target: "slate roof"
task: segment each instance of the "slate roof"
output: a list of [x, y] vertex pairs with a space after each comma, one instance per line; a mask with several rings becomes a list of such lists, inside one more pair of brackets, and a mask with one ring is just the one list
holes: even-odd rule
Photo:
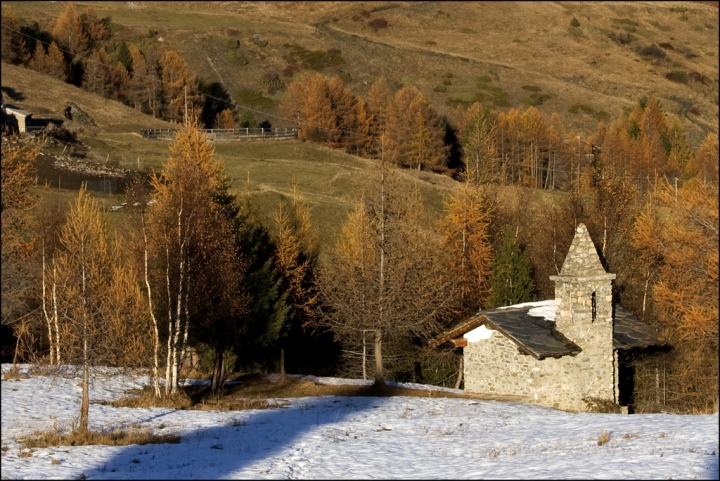
[[663, 338], [650, 326], [644, 323], [638, 319], [628, 311], [618, 304], [614, 304], [613, 344], [613, 348], [618, 349], [627, 349], [635, 347], [645, 347], [653, 345], [666, 345], [667, 341]]
[[511, 309], [498, 309], [482, 311], [482, 314], [490, 328], [497, 330], [517, 344], [520, 350], [538, 359], [542, 359], [546, 357], [561, 357], [565, 355], [575, 355], [583, 350], [555, 329], [555, 322], [546, 320], [542, 318], [528, 315], [529, 307]]
[[[432, 342], [430, 347], [435, 347], [485, 324], [490, 328], [498, 331], [515, 343], [521, 351], [538, 359], [549, 357], [561, 357], [567, 355], [575, 355], [583, 350], [556, 329], [554, 321], [535, 316], [531, 316], [527, 313], [533, 306], [524, 306], [515, 308], [505, 308], [481, 311], [470, 318], [458, 324]], [[659, 335], [653, 328], [639, 320], [628, 311], [618, 304], [614, 304], [613, 349], [625, 349], [655, 345], [664, 345], [668, 342]]]

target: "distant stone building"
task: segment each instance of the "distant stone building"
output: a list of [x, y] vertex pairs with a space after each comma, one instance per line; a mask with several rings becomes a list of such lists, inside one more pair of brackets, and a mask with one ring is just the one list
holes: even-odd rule
[[613, 303], [611, 282], [616, 276], [604, 270], [585, 225], [580, 223], [559, 275], [550, 277], [555, 283], [555, 299], [481, 311], [440, 336], [430, 345], [439, 346], [447, 342], [463, 348], [463, 358], [465, 390], [471, 392], [520, 396], [525, 402], [572, 411], [587, 411], [593, 402], [621, 404], [620, 381], [622, 371], [620, 351], [667, 343], [651, 327], [643, 323], [619, 305]]
[[22, 133], [26, 132], [31, 123], [31, 119], [32, 113], [9, 104], [5, 104], [3, 98], [2, 106], [3, 121], [7, 124], [11, 131]]

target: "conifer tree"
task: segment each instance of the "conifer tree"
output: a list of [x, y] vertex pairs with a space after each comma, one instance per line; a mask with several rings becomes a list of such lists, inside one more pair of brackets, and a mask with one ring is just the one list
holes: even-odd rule
[[[273, 216], [273, 221], [278, 232], [276, 243], [275, 261], [278, 271], [283, 278], [282, 287], [287, 296], [289, 310], [287, 319], [288, 323], [281, 331], [279, 337], [281, 352], [281, 376], [285, 378], [284, 347], [289, 342], [295, 341], [308, 329], [315, 326], [316, 313], [315, 311], [318, 300], [314, 277], [314, 270], [318, 254], [318, 241], [311, 229], [309, 208], [300, 193], [298, 185], [294, 183], [291, 202], [281, 202]], [[288, 339], [291, 335], [294, 339]]]
[[[261, 222], [253, 204], [253, 200], [249, 186], [240, 203], [237, 221], [240, 226], [238, 232], [238, 249], [243, 253], [247, 267], [246, 286], [249, 297], [248, 312], [242, 316], [241, 322], [244, 327], [244, 331], [235, 348], [239, 363], [247, 367], [260, 364], [265, 364], [278, 358], [274, 346], [287, 322], [290, 308], [288, 304], [288, 293], [282, 290], [283, 279], [275, 265], [274, 246], [267, 229]], [[272, 353], [267, 352], [272, 347]]]
[[45, 50], [41, 42], [36, 42], [35, 49], [28, 67], [39, 72], [44, 73], [46, 69], [47, 57]]
[[80, 408], [79, 431], [87, 431], [89, 422], [89, 387], [91, 378], [98, 375], [95, 368], [99, 366], [124, 367], [137, 366], [145, 363], [149, 336], [143, 314], [143, 299], [135, 274], [125, 258], [123, 245], [118, 237], [111, 239], [107, 223], [96, 202], [81, 187], [79, 194], [59, 232], [60, 251], [57, 255], [57, 295], [56, 307], [60, 324], [60, 334], [57, 338], [59, 351], [57, 358], [82, 370], [82, 396]]
[[221, 129], [236, 129], [236, 124], [232, 109], [227, 108], [218, 113], [215, 120], [215, 124], [216, 128]]
[[47, 56], [45, 59], [45, 66], [44, 73], [64, 81], [67, 79], [67, 68], [64, 57], [62, 53], [55, 42], [52, 42], [48, 50]]
[[514, 233], [511, 229], [507, 229], [504, 236], [504, 240], [499, 252], [495, 256], [492, 265], [492, 274], [490, 280], [491, 294], [487, 302], [487, 306], [491, 308], [516, 304], [535, 300], [534, 287], [530, 270], [530, 263], [526, 253], [520, 247], [517, 242], [517, 229]]
[[198, 81], [195, 75], [192, 73], [187, 64], [176, 52], [169, 50], [162, 55], [159, 61], [159, 66], [161, 70], [163, 96], [165, 107], [165, 118], [180, 123], [185, 123], [185, 100], [187, 95], [187, 102], [188, 116], [191, 111], [194, 103], [197, 97]]
[[489, 233], [491, 209], [489, 199], [479, 187], [467, 181], [459, 185], [445, 202], [446, 215], [440, 225], [444, 234], [444, 247], [448, 253], [449, 269], [457, 279], [459, 286], [463, 307], [476, 310], [484, 304], [491, 292], [488, 280], [491, 269], [492, 257], [492, 247], [489, 241]]
[[139, 49], [135, 44], [130, 44], [128, 48], [129, 53], [132, 60], [132, 72], [128, 84], [128, 98], [135, 109], [142, 111], [144, 105], [148, 103], [147, 94], [147, 84], [150, 83], [147, 61]]
[[656, 369], [662, 359], [667, 383], [667, 404], [683, 412], [710, 411], [717, 410], [718, 355], [718, 187], [697, 177], [680, 186], [677, 192], [672, 184], [660, 182], [652, 200], [638, 216], [632, 238], [633, 245], [640, 251], [640, 260], [653, 275], [649, 275], [646, 282], [651, 281], [646, 291], [648, 308], [642, 315], [667, 339], [673, 348], [669, 353], [649, 358], [637, 363], [638, 390], [635, 395], [642, 400], [654, 399]]
[[25, 45], [22, 34], [20, 32], [20, 27], [13, 11], [9, 6], [4, 6], [3, 9], [2, 21], [3, 27], [1, 30], [0, 49], [0, 56], [3, 61], [10, 63], [14, 65], [23, 64], [27, 63], [30, 57], [25, 49]]
[[104, 49], [98, 49], [91, 54], [86, 66], [83, 81], [83, 88], [88, 91], [105, 97], [109, 97], [111, 93], [112, 85], [110, 68], [111, 64], [111, 59]]
[[495, 123], [479, 102], [475, 102], [465, 113], [461, 125], [461, 138], [466, 180], [474, 185], [496, 181], [501, 181], [502, 177], [498, 160], [496, 141], [497, 129]]
[[41, 146], [36, 142], [22, 144], [13, 137], [3, 137], [1, 145], [2, 149], [0, 175], [2, 181], [1, 212], [1, 239], [0, 246], [2, 254], [2, 325], [9, 326], [27, 310], [32, 284], [31, 271], [34, 267], [31, 261], [36, 238], [35, 234], [36, 228], [34, 211], [41, 200], [31, 187], [35, 184], [35, 172], [34, 163]]
[[66, 50], [72, 55], [83, 55], [87, 52], [89, 44], [89, 40], [81, 21], [72, 3], [68, 3], [64, 11], [58, 18], [52, 32], [52, 36], [61, 47]]

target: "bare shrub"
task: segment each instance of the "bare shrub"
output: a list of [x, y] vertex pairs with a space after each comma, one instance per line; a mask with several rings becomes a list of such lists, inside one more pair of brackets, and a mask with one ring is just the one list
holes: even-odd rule
[[371, 16], [370, 12], [364, 9], [360, 11], [360, 15], [363, 17], [368, 18]]
[[3, 371], [2, 378], [3, 381], [10, 381], [12, 380], [17, 381], [23, 379], [27, 379], [29, 376], [20, 372], [19, 367], [16, 365], [5, 371]]
[[265, 73], [262, 78], [262, 83], [269, 87], [278, 90], [285, 88], [285, 84], [280, 77], [279, 72], [272, 70]]
[[674, 50], [674, 46], [672, 44], [665, 42], [659, 44], [660, 47], [667, 50]]
[[621, 409], [619, 405], [610, 400], [597, 398], [593, 397], [582, 398], [586, 404], [588, 412], [597, 413], [621, 413]]
[[653, 43], [649, 46], [647, 46], [639, 50], [639, 54], [646, 57], [659, 58], [657, 59], [665, 58], [667, 54], [660, 48], [655, 44]]
[[180, 442], [180, 436], [173, 434], [164, 434], [160, 435], [152, 433], [146, 428], [139, 428], [121, 429], [117, 428], [99, 432], [75, 430], [63, 435], [59, 430], [37, 431], [32, 435], [17, 439], [23, 449], [44, 448], [56, 446], [77, 446], [98, 445], [121, 446], [136, 444], [142, 445], [149, 444], [161, 444], [165, 443], [176, 444]]
[[609, 442], [610, 438], [610, 433], [608, 430], [604, 430], [602, 434], [599, 436], [597, 441], [598, 445], [598, 446], [602, 446]]
[[710, 83], [710, 79], [704, 75], [699, 73], [700, 72], [692, 72], [689, 74], [689, 78], [694, 81], [700, 83], [704, 85], [708, 85]]
[[300, 67], [295, 64], [288, 64], [282, 71], [283, 76], [287, 78], [291, 78], [296, 72], [300, 71]]
[[361, 21], [363, 19], [358, 15], [357, 14], [352, 16], [352, 21], [357, 22]]
[[388, 22], [385, 19], [381, 18], [377, 18], [367, 22], [367, 26], [374, 30], [376, 33], [379, 29], [383, 28], [385, 28], [388, 26]]

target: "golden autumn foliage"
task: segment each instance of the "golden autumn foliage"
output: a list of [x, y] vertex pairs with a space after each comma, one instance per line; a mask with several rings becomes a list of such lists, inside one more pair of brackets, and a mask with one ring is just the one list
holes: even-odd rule
[[273, 221], [277, 232], [275, 261], [277, 268], [283, 279], [283, 290], [288, 293], [288, 303], [290, 307], [291, 317], [297, 321], [302, 329], [306, 329], [314, 325], [316, 317], [315, 311], [318, 301], [318, 296], [314, 285], [313, 270], [317, 259], [318, 249], [318, 240], [311, 227], [309, 207], [300, 193], [298, 185], [294, 184], [290, 202], [280, 201], [277, 209], [273, 215]]
[[463, 304], [474, 310], [482, 308], [490, 293], [488, 278], [490, 274], [493, 255], [489, 234], [491, 208], [481, 189], [467, 181], [459, 185], [445, 202], [446, 215], [440, 224], [444, 235], [444, 249], [448, 252], [449, 268], [457, 277]]
[[218, 113], [215, 120], [215, 127], [219, 129], [235, 129], [237, 124], [234, 117], [232, 109], [227, 108]]
[[35, 246], [35, 218], [33, 212], [41, 199], [31, 188], [35, 185], [34, 170], [34, 161], [40, 151], [41, 146], [38, 142], [21, 143], [18, 137], [11, 136], [2, 138], [2, 150], [0, 176], [2, 180], [1, 213], [2, 240], [0, 244], [2, 251], [2, 324], [8, 324], [26, 308], [27, 296], [33, 281], [29, 271], [31, 267], [28, 263]]
[[666, 361], [668, 389], [671, 404], [682, 410], [709, 409], [717, 395], [718, 371], [717, 361], [718, 351], [718, 188], [697, 177], [687, 182], [676, 191], [670, 183], [662, 183], [657, 190], [652, 204], [648, 204], [636, 221], [632, 244], [640, 251], [642, 261], [655, 273], [649, 294], [652, 310], [650, 321], [670, 342], [672, 350]]
[[161, 76], [165, 107], [165, 118], [180, 123], [184, 123], [185, 119], [185, 107], [187, 98], [187, 109], [188, 113], [192, 111], [193, 105], [197, 97], [198, 80], [196, 76], [190, 69], [185, 60], [172, 50], [167, 50], [158, 61], [162, 72]]
[[73, 55], [82, 55], [86, 53], [88, 48], [89, 42], [88, 36], [84, 30], [79, 16], [72, 3], [68, 3], [64, 11], [58, 18], [52, 31], [52, 35], [63, 49], [67, 50]]

